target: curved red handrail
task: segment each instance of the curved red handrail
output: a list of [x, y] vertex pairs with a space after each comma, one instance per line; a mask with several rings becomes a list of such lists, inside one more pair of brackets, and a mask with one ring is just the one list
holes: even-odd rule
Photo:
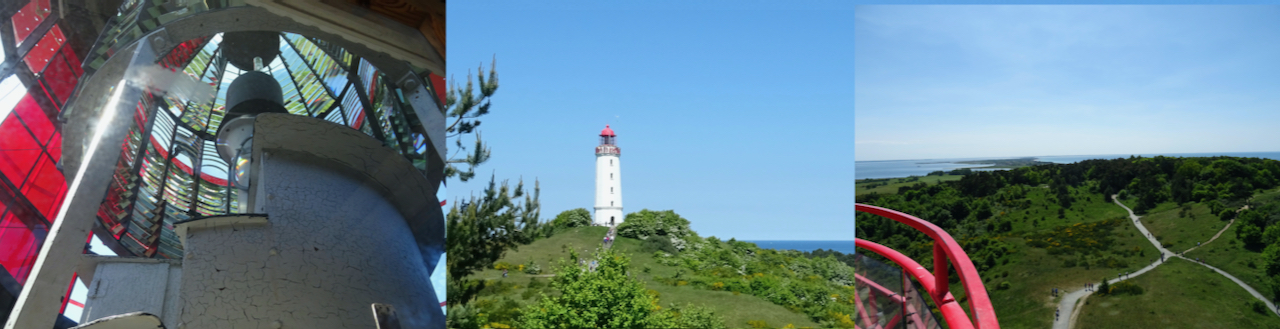
[[[976, 269], [967, 255], [955, 240], [946, 232], [934, 224], [910, 215], [891, 209], [855, 203], [855, 211], [869, 213], [888, 218], [908, 225], [924, 233], [934, 240], [934, 267], [932, 275], [915, 261], [887, 247], [864, 240], [855, 239], [857, 246], [870, 250], [888, 258], [904, 268], [919, 281], [940, 309], [948, 323], [954, 328], [958, 325], [981, 329], [995, 329], [1000, 327], [986, 290]], [[968, 318], [950, 293], [947, 280], [948, 272], [948, 262], [955, 267], [969, 299], [968, 303], [973, 322], [957, 320]]]

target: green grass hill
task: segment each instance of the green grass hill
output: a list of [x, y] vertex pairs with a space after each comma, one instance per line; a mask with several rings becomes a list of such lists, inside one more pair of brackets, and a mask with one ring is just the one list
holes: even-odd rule
[[[679, 270], [677, 266], [663, 265], [656, 261], [652, 251], [644, 252], [641, 240], [619, 237], [612, 248], [630, 255], [632, 274], [638, 277], [648, 289], [656, 292], [662, 304], [691, 304], [711, 309], [715, 314], [723, 317], [729, 328], [751, 328], [749, 321], [763, 321], [767, 326], [777, 328], [791, 325], [797, 328], [819, 326], [805, 314], [796, 312], [761, 298], [745, 294], [701, 289], [691, 286], [675, 286], [658, 282], [658, 278], [672, 276]], [[546, 286], [554, 274], [545, 272], [536, 275], [523, 273], [520, 265], [536, 264], [543, 269], [552, 269], [557, 260], [569, 258], [569, 250], [576, 250], [579, 255], [591, 255], [593, 250], [601, 245], [607, 229], [603, 227], [576, 227], [507, 252], [497, 264], [509, 264], [516, 268], [508, 269], [508, 278], [502, 278], [502, 271], [492, 268], [476, 273], [471, 277], [489, 280], [493, 283], [472, 303], [510, 303], [510, 307], [523, 307], [536, 302], [540, 292], [550, 294], [556, 293]], [[504, 323], [500, 317], [496, 322]]]

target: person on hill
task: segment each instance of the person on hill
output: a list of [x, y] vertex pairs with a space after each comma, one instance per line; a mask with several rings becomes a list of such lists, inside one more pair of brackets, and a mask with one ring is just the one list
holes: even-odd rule
[[508, 276], [508, 271], [507, 269], [503, 269], [503, 272], [502, 277], [505, 278]]

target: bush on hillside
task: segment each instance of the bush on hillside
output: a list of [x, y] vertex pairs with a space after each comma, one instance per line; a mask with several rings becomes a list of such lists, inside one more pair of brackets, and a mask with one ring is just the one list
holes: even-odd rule
[[589, 226], [592, 222], [591, 214], [586, 208], [577, 208], [562, 212], [555, 217], [552, 222], [552, 226], [563, 228], [568, 228], [584, 226]]
[[653, 211], [645, 209], [634, 213], [627, 214], [623, 223], [618, 226], [617, 231], [619, 236], [644, 240], [648, 240], [652, 237], [659, 236], [668, 238], [671, 244], [679, 251], [683, 251], [701, 240], [689, 227], [689, 221], [681, 217], [672, 210], [660, 211]]
[[1144, 293], [1144, 289], [1141, 287], [1128, 281], [1122, 281], [1111, 286], [1109, 294], [1114, 295], [1130, 294], [1131, 295], [1140, 295]]
[[533, 275], [537, 275], [542, 273], [542, 268], [531, 259], [523, 268], [523, 272], [527, 274]]
[[1253, 311], [1259, 314], [1267, 315], [1269, 313], [1266, 305], [1261, 301], [1254, 300], [1254, 301], [1248, 303], [1251, 307]]

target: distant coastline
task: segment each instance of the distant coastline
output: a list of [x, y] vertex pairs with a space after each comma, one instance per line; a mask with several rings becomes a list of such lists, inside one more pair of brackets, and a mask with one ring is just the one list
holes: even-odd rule
[[857, 251], [855, 243], [852, 239], [852, 232], [850, 232], [850, 240], [743, 240], [749, 242], [754, 243], [760, 248], [780, 250], [796, 250], [804, 252], [810, 252], [821, 249], [831, 250], [846, 254], [853, 254]]
[[915, 176], [923, 176], [935, 171], [948, 171], [965, 168], [969, 168], [976, 171], [1005, 170], [1022, 166], [1005, 166], [1000, 164], [1013, 164], [1019, 161], [1030, 161], [1025, 165], [1062, 164], [1068, 164], [1093, 159], [1107, 159], [1126, 158], [1131, 156], [1152, 157], [1158, 156], [1177, 157], [1204, 157], [1225, 156], [1249, 158], [1254, 157], [1280, 160], [1280, 152], [1223, 152], [1219, 153], [1179, 153], [1145, 154], [1071, 155], [1016, 157], [961, 158], [947, 159], [882, 160], [862, 161], [855, 161], [855, 179], [859, 181], [867, 179], [900, 178]]

